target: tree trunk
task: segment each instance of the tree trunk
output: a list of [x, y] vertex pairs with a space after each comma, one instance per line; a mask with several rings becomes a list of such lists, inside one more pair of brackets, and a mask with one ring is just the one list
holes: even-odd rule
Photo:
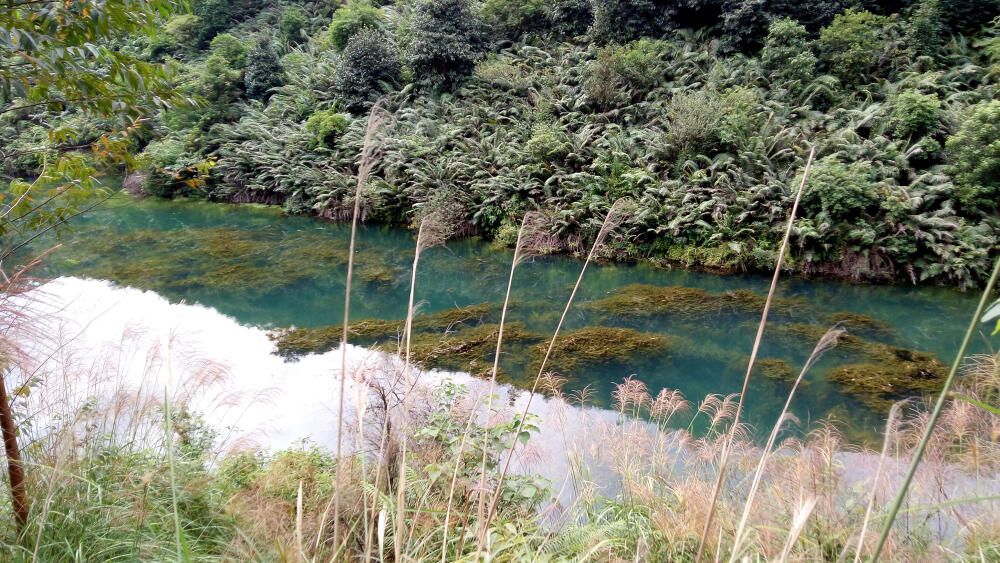
[[25, 486], [25, 478], [23, 464], [20, 454], [15, 426], [11, 408], [11, 401], [7, 394], [2, 372], [0, 372], [0, 431], [2, 435], [8, 463], [8, 470], [13, 508], [14, 512], [18, 535], [23, 535], [26, 527], [30, 508]]

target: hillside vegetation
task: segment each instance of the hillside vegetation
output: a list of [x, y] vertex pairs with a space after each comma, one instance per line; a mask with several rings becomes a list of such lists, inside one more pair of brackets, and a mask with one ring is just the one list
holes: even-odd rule
[[[400, 0], [394, 3], [267, 2], [195, 0], [190, 12], [171, 16], [154, 39], [121, 38], [120, 49], [173, 68], [175, 84], [201, 106], [162, 111], [134, 141], [143, 152], [144, 193], [162, 197], [190, 196], [281, 205], [288, 211], [339, 220], [350, 218], [357, 164], [370, 106], [383, 95], [392, 117], [377, 134], [379, 158], [364, 191], [363, 220], [406, 225], [415, 224], [422, 208], [447, 209], [457, 235], [478, 235], [511, 246], [524, 213], [536, 209], [550, 214], [556, 250], [579, 252], [592, 241], [611, 202], [626, 196], [635, 202], [620, 236], [605, 253], [608, 258], [743, 271], [773, 269], [785, 219], [810, 146], [817, 146], [817, 157], [794, 228], [787, 268], [801, 274], [948, 284], [963, 288], [981, 285], [996, 251], [1000, 194], [1000, 28], [997, 1], [923, 0], [917, 1], [649, 0]], [[69, 121], [95, 137], [103, 125], [76, 111], [52, 112], [40, 107], [2, 115], [3, 144], [46, 145], [46, 127]], [[33, 174], [47, 152], [4, 162], [9, 176]]]

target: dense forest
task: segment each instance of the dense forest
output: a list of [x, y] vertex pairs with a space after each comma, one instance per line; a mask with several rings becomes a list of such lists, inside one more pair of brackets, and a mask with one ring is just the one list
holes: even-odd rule
[[[447, 210], [456, 236], [474, 235], [512, 246], [523, 214], [536, 209], [549, 215], [555, 251], [580, 252], [592, 241], [611, 202], [626, 196], [632, 204], [622, 232], [603, 257], [736, 271], [772, 270], [797, 182], [811, 146], [818, 150], [794, 229], [786, 268], [801, 274], [972, 287], [984, 283], [1000, 234], [1000, 100], [1000, 1], [931, 0], [883, 2], [840, 0], [552, 0], [400, 0], [394, 3], [270, 2], [195, 0], [188, 11], [168, 16], [155, 36], [121, 34], [114, 48], [141, 61], [166, 64], [170, 82], [196, 105], [174, 106], [141, 123], [126, 140], [140, 157], [125, 185], [149, 195], [282, 205], [287, 212], [341, 220], [350, 217], [358, 160], [371, 106], [380, 99], [391, 115], [378, 134], [377, 163], [363, 194], [364, 221], [413, 225], [423, 209]], [[0, 145], [33, 149], [2, 161], [8, 178], [36, 175], [50, 155], [97, 140], [107, 124], [71, 104], [49, 103], [0, 114]], [[73, 139], [48, 135], [65, 127], [75, 131]]]

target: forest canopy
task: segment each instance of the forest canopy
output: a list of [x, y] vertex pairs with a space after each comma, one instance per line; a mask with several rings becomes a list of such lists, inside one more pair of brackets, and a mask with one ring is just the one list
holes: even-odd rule
[[[365, 220], [408, 226], [421, 206], [447, 205], [457, 235], [477, 235], [504, 245], [526, 211], [543, 210], [563, 251], [576, 252], [590, 242], [614, 199], [633, 198], [634, 210], [604, 257], [752, 272], [772, 269], [797, 180], [811, 146], [817, 147], [816, 164], [807, 184], [786, 267], [802, 274], [974, 287], [984, 280], [1000, 234], [996, 205], [1000, 196], [1000, 2], [993, 0], [673, 0], [539, 0], [254, 1], [193, 0], [189, 10], [171, 4], [151, 15], [156, 34], [126, 28], [104, 47], [151, 69], [198, 106], [165, 104], [143, 117], [127, 140], [146, 195], [282, 205], [286, 211], [339, 220], [349, 215], [368, 108], [383, 96], [391, 117], [378, 136], [379, 159], [364, 192]], [[32, 153], [3, 159], [6, 180], [35, 177], [61, 142], [45, 132], [71, 126], [89, 139], [117, 129], [105, 116], [66, 104], [32, 104], [30, 91], [7, 88], [0, 100], [2, 146], [34, 146]], [[72, 84], [55, 84], [52, 88], [72, 96]], [[3, 57], [17, 56], [9, 43]]]

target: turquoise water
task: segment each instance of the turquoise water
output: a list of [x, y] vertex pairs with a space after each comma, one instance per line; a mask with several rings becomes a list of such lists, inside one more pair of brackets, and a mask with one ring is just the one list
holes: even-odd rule
[[[157, 291], [171, 300], [207, 305], [248, 325], [264, 328], [333, 326], [342, 322], [348, 226], [302, 217], [287, 217], [270, 208], [181, 201], [136, 200], [122, 195], [75, 221], [47, 263], [47, 275], [98, 277]], [[740, 388], [759, 313], [722, 310], [692, 318], [677, 318], [669, 314], [609, 316], [587, 306], [629, 284], [696, 287], [715, 294], [738, 289], [765, 295], [770, 278], [752, 275], [717, 275], [692, 271], [659, 269], [647, 264], [607, 264], [589, 268], [565, 330], [597, 325], [625, 327], [668, 336], [673, 344], [661, 352], [590, 363], [564, 373], [570, 389], [592, 386], [599, 404], [608, 404], [614, 383], [633, 373], [655, 392], [664, 387], [677, 388], [695, 403], [709, 393], [735, 393]], [[787, 322], [828, 325], [830, 315], [846, 311], [887, 321], [892, 328], [863, 336], [872, 340], [931, 353], [947, 363], [957, 348], [978, 296], [935, 287], [875, 286], [785, 278], [779, 286], [779, 297], [802, 298], [793, 313], [775, 316], [776, 327]], [[469, 238], [424, 252], [415, 291], [423, 313], [482, 303], [502, 303], [513, 252]], [[411, 232], [391, 227], [365, 226], [360, 230], [351, 319], [399, 319], [405, 317], [414, 240]], [[558, 256], [537, 258], [518, 267], [512, 297], [516, 305], [509, 318], [541, 334], [551, 333], [582, 265], [580, 260]], [[865, 406], [824, 375], [831, 366], [859, 361], [849, 350], [830, 353], [806, 377], [808, 383], [796, 397], [793, 410], [804, 423], [832, 415], [849, 422], [854, 429], [870, 433], [878, 428], [883, 414]], [[756, 376], [749, 389], [747, 417], [752, 424], [769, 428], [790, 389], [786, 383]], [[797, 371], [811, 350], [813, 342], [767, 333], [760, 357], [781, 358]], [[502, 362], [512, 381], [524, 381], [527, 374], [523, 358], [509, 357]], [[987, 346], [980, 338], [977, 345], [981, 351]]]

